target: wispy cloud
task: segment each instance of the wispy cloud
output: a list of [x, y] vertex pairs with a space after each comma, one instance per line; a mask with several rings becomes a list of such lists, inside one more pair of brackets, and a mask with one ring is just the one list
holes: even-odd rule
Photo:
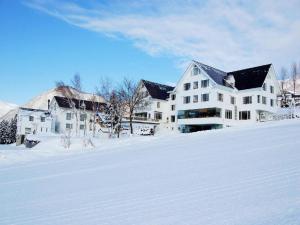
[[78, 2], [41, 0], [29, 0], [24, 3], [30, 7], [65, 21], [70, 24], [89, 30], [101, 33], [110, 37], [118, 37], [130, 39], [136, 47], [151, 55], [175, 55], [180, 63], [190, 59], [198, 60], [218, 67], [225, 70], [229, 70], [266, 63], [273, 62], [278, 68], [282, 65], [289, 64], [292, 60], [300, 60], [300, 0], [278, 1], [268, 0], [262, 1], [256, 0], [244, 2], [237, 0], [218, 1], [214, 0], [203, 1], [189, 0], [168, 0], [164, 1], [152, 0], [142, 0], [124, 1], [118, 0], [102, 1], [98, 3], [91, 1]]

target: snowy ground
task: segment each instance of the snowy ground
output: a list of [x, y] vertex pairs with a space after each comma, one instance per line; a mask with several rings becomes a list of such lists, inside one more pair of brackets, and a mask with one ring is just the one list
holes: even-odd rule
[[[167, 135], [154, 137], [126, 138], [109, 143], [104, 141], [103, 146], [92, 149], [66, 151], [57, 149], [51, 153], [54, 139], [41, 145], [42, 150], [20, 150], [21, 158], [9, 154], [18, 150], [2, 150], [0, 160], [0, 224], [53, 224], [162, 225], [197, 225], [201, 224], [210, 225], [238, 224], [243, 225], [295, 225], [300, 223], [300, 119], [291, 121], [271, 122], [252, 127], [234, 128], [199, 133]], [[16, 148], [11, 146], [6, 148]]]

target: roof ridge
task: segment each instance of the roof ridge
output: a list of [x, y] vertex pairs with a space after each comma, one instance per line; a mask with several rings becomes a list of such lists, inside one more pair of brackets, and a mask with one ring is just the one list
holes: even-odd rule
[[242, 69], [232, 71], [228, 72], [227, 73], [227, 74], [236, 72], [240, 72], [241, 71], [253, 69], [266, 66], [270, 66], [273, 64], [271, 63], [267, 64], [266, 64], [258, 66], [250, 67]]
[[172, 86], [168, 85], [155, 82], [143, 79], [141, 80], [144, 82], [146, 82], [158, 85], [163, 86], [170, 87], [171, 88], [175, 88]]

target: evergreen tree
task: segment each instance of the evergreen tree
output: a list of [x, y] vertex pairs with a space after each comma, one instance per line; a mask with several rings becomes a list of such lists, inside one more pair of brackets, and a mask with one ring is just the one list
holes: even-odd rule
[[9, 122], [5, 120], [4, 119], [1, 123], [0, 128], [1, 129], [0, 134], [1, 132], [0, 143], [3, 144], [9, 144], [10, 142], [9, 132], [10, 133], [9, 129], [10, 131], [9, 126]]
[[17, 116], [15, 116], [11, 121], [9, 125], [9, 135], [10, 143], [15, 143], [16, 141], [17, 125]]

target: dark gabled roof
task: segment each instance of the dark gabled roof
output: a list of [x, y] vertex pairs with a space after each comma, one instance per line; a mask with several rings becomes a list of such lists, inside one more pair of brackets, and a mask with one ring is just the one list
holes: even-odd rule
[[224, 85], [224, 79], [227, 75], [227, 73], [223, 71], [210, 66], [204, 64], [196, 61], [193, 61], [196, 65], [206, 72], [216, 83], [220, 85]]
[[[75, 105], [76, 109], [83, 109], [83, 102], [85, 106], [85, 110], [92, 111], [99, 110], [107, 105], [104, 103], [99, 102], [95, 102], [84, 100], [80, 100], [73, 98], [72, 100]], [[56, 101], [59, 107], [66, 108], [71, 108], [71, 107], [67, 98], [58, 96], [54, 96], [54, 98]]]
[[167, 100], [168, 96], [169, 98], [169, 93], [167, 93], [171, 91], [175, 88], [174, 87], [157, 83], [151, 82], [152, 81], [141, 80], [141, 81], [144, 85], [148, 91], [150, 96], [155, 99]]
[[235, 87], [239, 90], [249, 89], [254, 88], [262, 87], [263, 84], [265, 80], [271, 66], [271, 64], [266, 64], [268, 65], [257, 66], [259, 67], [254, 67], [236, 71], [226, 73], [229, 75], [233, 75], [235, 80]]
[[21, 110], [35, 112], [42, 112], [47, 113], [48, 111], [49, 110], [36, 109], [32, 108], [20, 107], [19, 109]]

